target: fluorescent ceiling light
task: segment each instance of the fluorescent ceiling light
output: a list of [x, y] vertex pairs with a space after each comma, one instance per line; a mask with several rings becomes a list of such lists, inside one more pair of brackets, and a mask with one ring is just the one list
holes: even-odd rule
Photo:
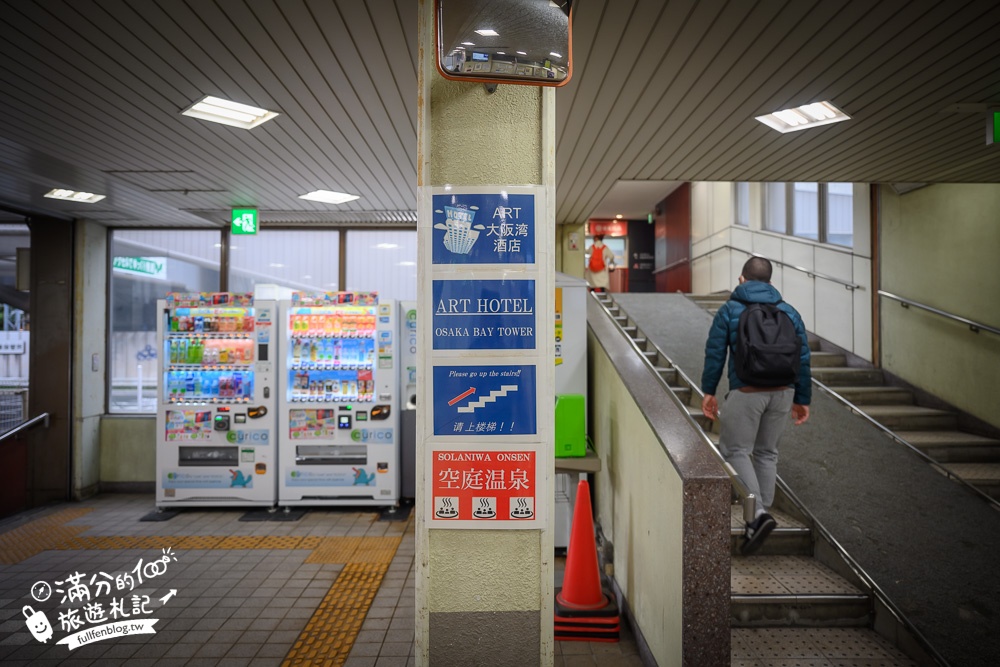
[[623, 215], [621, 214], [617, 214], [616, 217], [616, 219], [622, 219], [623, 217]]
[[557, 58], [561, 58], [562, 56], [561, 54], [554, 52], [550, 52], [550, 54], [549, 55]]
[[460, 44], [467, 46], [475, 46], [475, 44], [471, 42], [465, 41], [467, 42], [463, 42]]
[[399, 247], [399, 244], [389, 243], [380, 243], [375, 246], [378, 249], [395, 249]]
[[105, 195], [101, 195], [85, 192], [80, 192], [57, 188], [50, 191], [43, 196], [49, 198], [78, 202], [81, 203], [95, 203], [105, 198]]
[[517, 51], [515, 52], [519, 55], [527, 55], [526, 52], [521, 51]]
[[492, 29], [487, 28], [485, 29], [480, 29], [474, 31], [481, 36], [499, 36], [499, 33]]
[[207, 96], [181, 113], [193, 117], [245, 129], [251, 129], [279, 115], [279, 113], [211, 96]]
[[360, 196], [326, 190], [318, 190], [300, 196], [299, 198], [314, 201], [333, 204], [340, 204], [359, 199]]
[[780, 132], [785, 133], [847, 120], [851, 118], [828, 101], [807, 104], [796, 108], [782, 110], [769, 114], [756, 117], [757, 120]]

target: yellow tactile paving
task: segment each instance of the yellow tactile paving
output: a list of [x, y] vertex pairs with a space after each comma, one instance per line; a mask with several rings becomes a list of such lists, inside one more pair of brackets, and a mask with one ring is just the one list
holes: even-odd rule
[[388, 564], [358, 563], [348, 563], [344, 568], [320, 604], [282, 663], [283, 667], [295, 667], [320, 664], [332, 667], [338, 667], [344, 664], [388, 568]]
[[401, 536], [393, 537], [368, 537], [362, 538], [361, 543], [350, 559], [350, 562], [381, 564], [386, 564], [390, 563], [401, 541]]
[[333, 564], [338, 563], [346, 563], [350, 561], [352, 556], [363, 539], [359, 537], [327, 537], [320, 539], [319, 543], [305, 561], [307, 563]]
[[70, 508], [56, 512], [0, 534], [0, 564], [16, 564], [43, 551], [56, 548], [60, 544], [87, 530], [88, 526], [65, 526], [67, 522], [77, 519], [92, 511], [92, 508]]

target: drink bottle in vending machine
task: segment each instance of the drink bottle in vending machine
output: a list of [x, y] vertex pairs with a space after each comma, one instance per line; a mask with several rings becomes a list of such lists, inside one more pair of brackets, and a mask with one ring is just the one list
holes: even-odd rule
[[280, 477], [278, 487], [278, 505], [391, 505], [399, 503], [399, 450], [396, 310], [392, 301], [380, 301], [374, 292], [298, 293], [279, 304], [281, 368], [278, 391]]
[[278, 306], [275, 301], [254, 301], [251, 294], [215, 293], [171, 293], [157, 303], [158, 321], [158, 349], [163, 361], [159, 370], [156, 422], [157, 474], [157, 506], [162, 508], [181, 506], [274, 506], [277, 495], [277, 471], [274, 349], [277, 345], [272, 334]]

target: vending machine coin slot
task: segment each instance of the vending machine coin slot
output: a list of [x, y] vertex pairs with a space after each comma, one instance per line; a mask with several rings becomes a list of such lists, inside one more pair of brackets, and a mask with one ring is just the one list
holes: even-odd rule
[[214, 419], [214, 430], [219, 431], [230, 431], [230, 416], [227, 414], [217, 414]]

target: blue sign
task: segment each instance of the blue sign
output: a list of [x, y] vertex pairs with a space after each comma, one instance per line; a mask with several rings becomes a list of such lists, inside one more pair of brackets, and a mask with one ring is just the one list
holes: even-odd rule
[[433, 280], [433, 350], [505, 349], [522, 350], [535, 349], [535, 280]]
[[532, 365], [501, 365], [497, 366], [435, 366], [433, 372], [434, 435], [477, 436], [536, 434], [536, 368]]
[[433, 264], [531, 264], [535, 262], [535, 196], [530, 194], [498, 194], [450, 194], [433, 196]]

